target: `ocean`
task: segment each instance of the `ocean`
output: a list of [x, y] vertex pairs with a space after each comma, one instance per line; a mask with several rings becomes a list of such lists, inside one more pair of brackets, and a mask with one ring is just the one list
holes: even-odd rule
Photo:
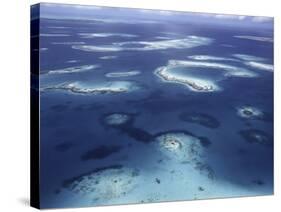
[[267, 195], [273, 194], [273, 42], [267, 38], [272, 38], [272, 29], [260, 29], [259, 24], [250, 27], [213, 23], [207, 24], [201, 23], [197, 24], [195, 20], [177, 21], [159, 20], [155, 23], [146, 21], [116, 21], [52, 18], [40, 18], [40, 196], [42, 208], [78, 207], [104, 205], [236, 197]]

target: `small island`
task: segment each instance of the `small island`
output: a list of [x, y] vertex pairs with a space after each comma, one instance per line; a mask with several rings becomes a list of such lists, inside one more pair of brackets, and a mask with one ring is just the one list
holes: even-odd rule
[[116, 81], [112, 82], [108, 82], [93, 84], [77, 82], [71, 83], [64, 83], [57, 85], [44, 88], [42, 89], [45, 90], [64, 90], [72, 92], [70, 93], [81, 94], [113, 94], [127, 92], [137, 89], [137, 86], [133, 83], [125, 81]]
[[110, 78], [114, 78], [117, 77], [115, 78], [122, 77], [128, 77], [138, 75], [142, 72], [135, 70], [132, 71], [124, 72], [111, 72], [106, 74], [105, 76]]
[[262, 111], [261, 111], [257, 108], [249, 106], [244, 106], [237, 108], [237, 113], [240, 117], [248, 119], [259, 119], [263, 117], [264, 115]]
[[163, 80], [169, 82], [173, 82], [177, 83], [182, 84], [188, 87], [193, 91], [202, 92], [211, 92], [219, 90], [218, 86], [216, 85], [212, 82], [207, 80], [195, 78], [187, 75], [183, 76], [180, 76], [173, 73], [173, 68], [171, 68], [168, 66], [166, 67], [162, 67], [158, 68], [155, 72], [155, 74]]
[[200, 142], [200, 139], [194, 136], [186, 134], [185, 132], [167, 132], [156, 136], [155, 140], [157, 144], [157, 145], [161, 152], [169, 157], [169, 158], [177, 160], [177, 161], [190, 163], [199, 161], [201, 160], [200, 156], [203, 150], [203, 148]]
[[130, 122], [131, 118], [128, 114], [122, 113], [114, 113], [110, 114], [106, 116], [105, 116], [104, 120], [106, 124], [112, 126], [116, 126], [126, 124], [129, 120]]
[[71, 67], [62, 69], [50, 70], [46, 72], [49, 74], [62, 74], [77, 73], [91, 70], [96, 69], [100, 67], [99, 65], [84, 65], [83, 66], [79, 66]]

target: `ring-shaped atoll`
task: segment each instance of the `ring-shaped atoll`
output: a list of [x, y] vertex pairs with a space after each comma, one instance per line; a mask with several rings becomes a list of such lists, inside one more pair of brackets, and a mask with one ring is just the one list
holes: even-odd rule
[[237, 107], [237, 112], [238, 116], [242, 117], [240, 118], [251, 119], [259, 119], [263, 118], [264, 114], [262, 111], [257, 108], [250, 106], [243, 106], [238, 108]]
[[203, 151], [203, 148], [200, 142], [200, 139], [194, 136], [186, 134], [187, 133], [181, 132], [168, 132], [159, 135], [155, 137], [155, 140], [156, 144], [161, 152], [168, 157], [172, 159], [174, 159], [181, 162], [192, 162], [201, 160], [201, 156]]

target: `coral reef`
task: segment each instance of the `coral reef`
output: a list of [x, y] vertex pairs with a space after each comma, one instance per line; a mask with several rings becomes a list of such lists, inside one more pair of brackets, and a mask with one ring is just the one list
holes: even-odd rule
[[239, 133], [247, 142], [251, 143], [255, 143], [267, 146], [272, 146], [273, 144], [273, 137], [267, 133], [261, 130], [255, 129], [246, 129], [248, 130], [243, 130], [239, 131]]
[[94, 201], [105, 201], [120, 197], [125, 195], [135, 188], [140, 177], [140, 176], [135, 174], [139, 170], [120, 166], [122, 165], [114, 165], [112, 166], [104, 167], [96, 169], [88, 173], [83, 174], [77, 177], [67, 180], [63, 183], [63, 187], [68, 190], [77, 194], [81, 195], [86, 196]]

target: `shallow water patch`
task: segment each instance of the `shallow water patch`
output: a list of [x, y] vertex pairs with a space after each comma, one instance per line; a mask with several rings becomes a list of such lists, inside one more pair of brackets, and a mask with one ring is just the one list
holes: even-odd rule
[[138, 169], [124, 167], [121, 165], [113, 165], [110, 166], [98, 168], [88, 173], [85, 173], [73, 178], [63, 181], [63, 188], [74, 193], [75, 194], [84, 196], [86, 198], [90, 199], [94, 202], [99, 202], [103, 203], [109, 200], [125, 196], [134, 189], [137, 185], [140, 177]]

